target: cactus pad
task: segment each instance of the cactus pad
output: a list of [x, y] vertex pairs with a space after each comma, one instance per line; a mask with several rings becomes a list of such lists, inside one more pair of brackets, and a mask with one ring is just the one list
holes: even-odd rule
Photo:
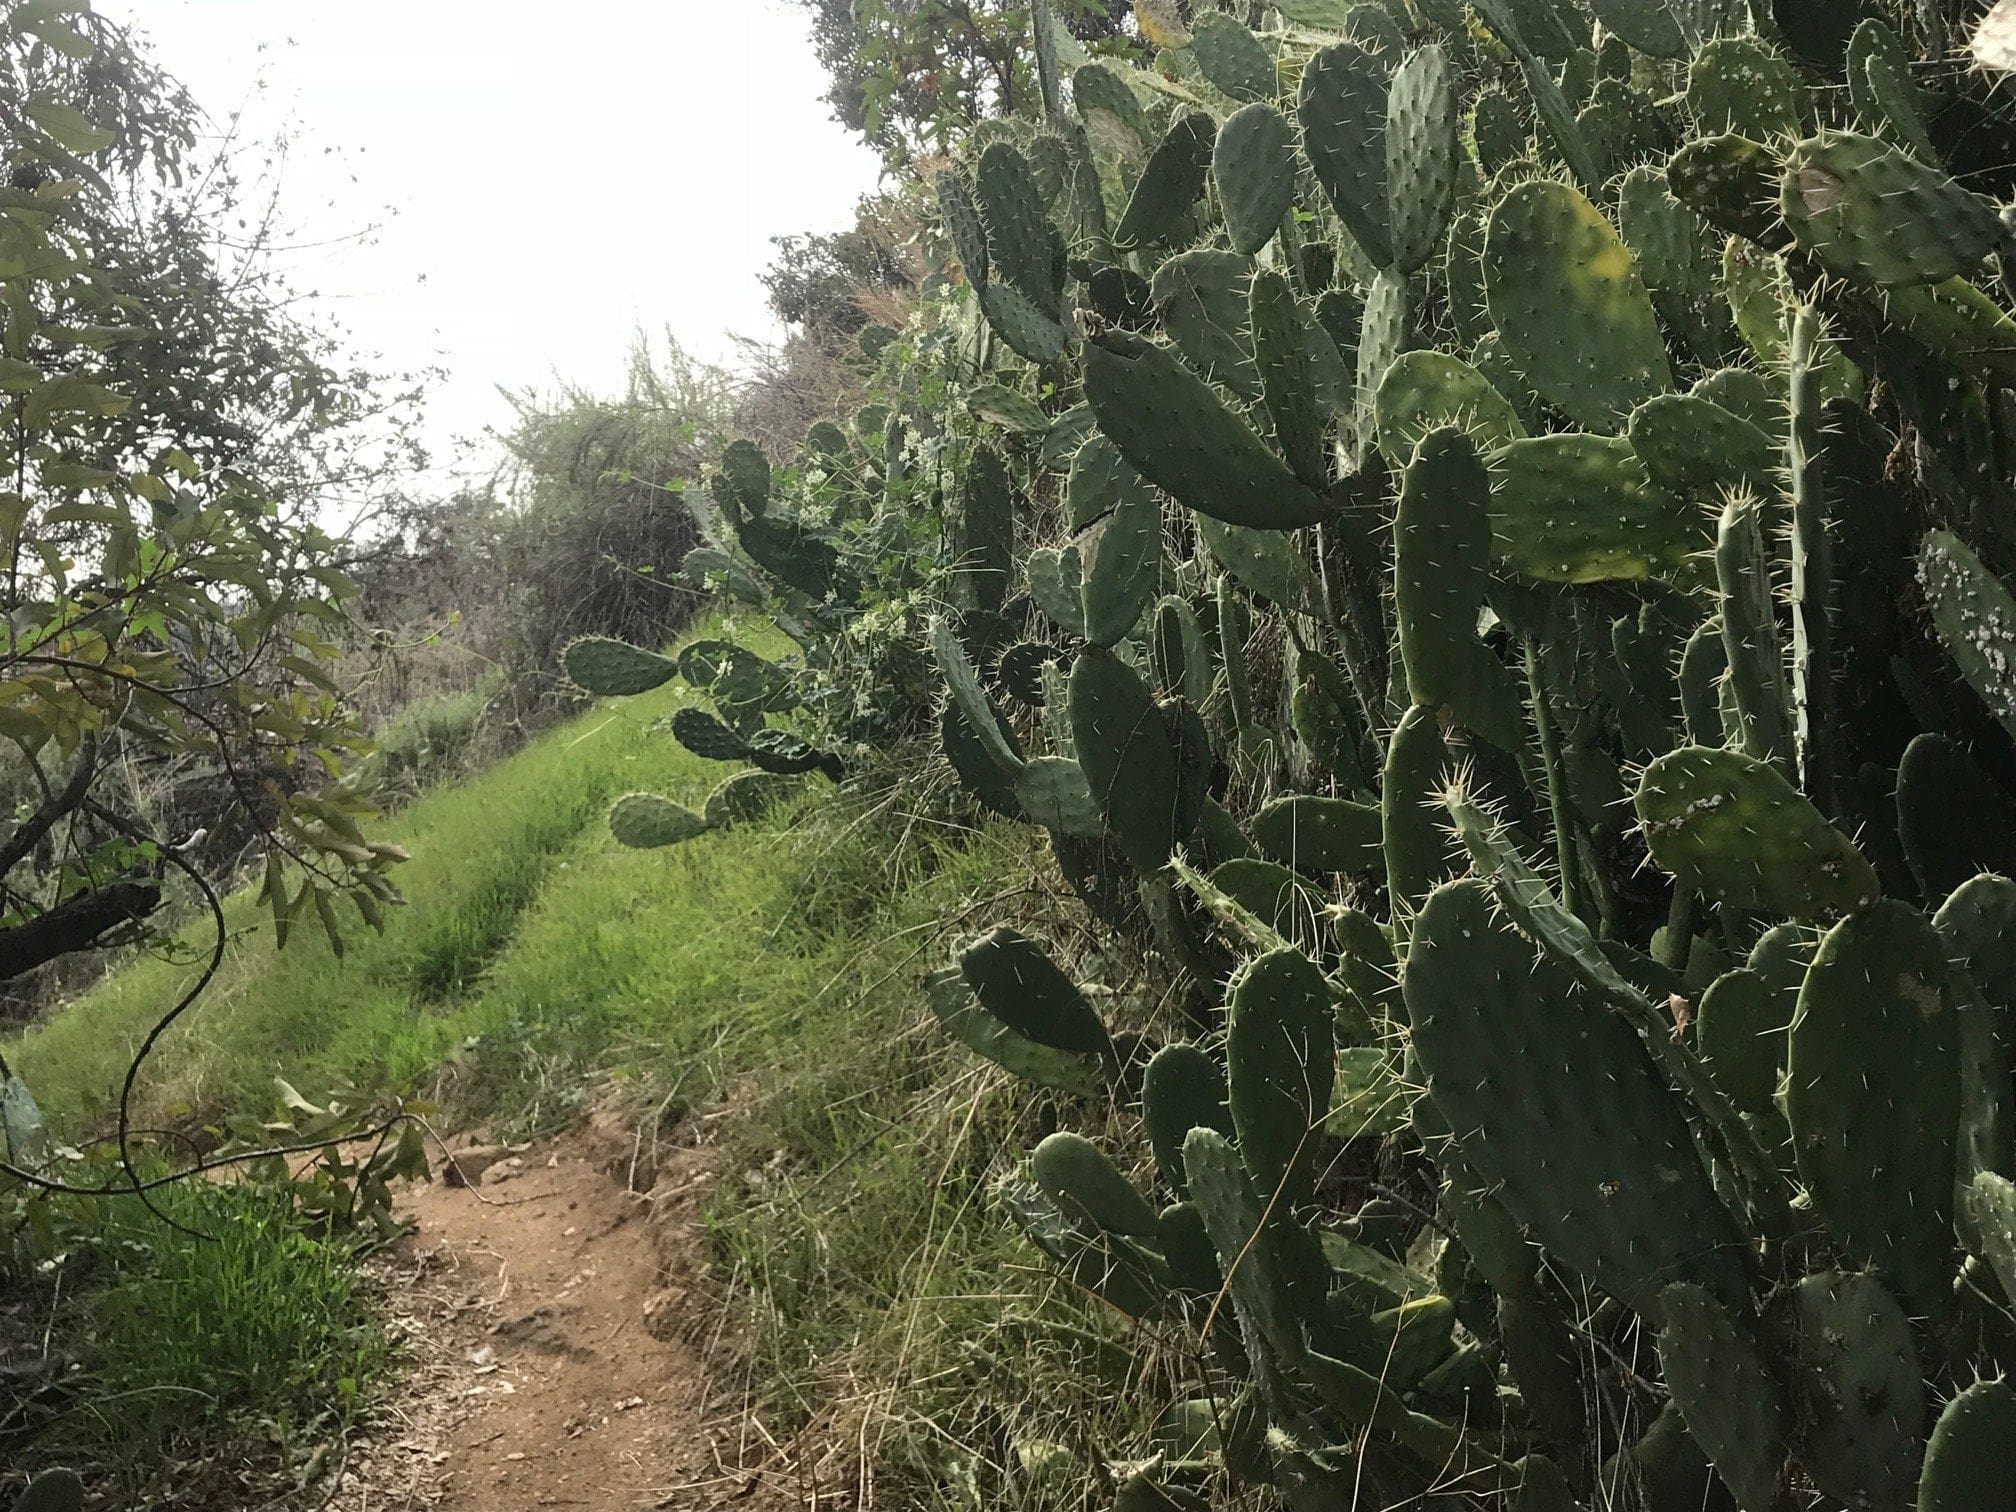
[[1627, 436], [1655, 485], [1698, 506], [1714, 507], [1732, 490], [1761, 499], [1775, 498], [1782, 490], [1783, 446], [1763, 429], [1699, 394], [1658, 396], [1643, 403], [1630, 417]]
[[1646, 770], [1635, 799], [1636, 810], [1653, 857], [1685, 887], [1739, 908], [1752, 908], [1808, 922], [1826, 920], [1870, 905], [1881, 893], [1875, 872], [1854, 845], [1828, 822], [1773, 766], [1735, 751], [1687, 747], [1660, 758]]
[[978, 287], [976, 297], [982, 312], [991, 326], [1014, 352], [1039, 366], [1058, 362], [1067, 350], [1068, 338], [1064, 327], [1013, 285], [989, 282]]
[[1029, 1171], [1040, 1188], [1068, 1216], [1110, 1233], [1152, 1242], [1158, 1231], [1158, 1213], [1123, 1176], [1103, 1151], [1080, 1135], [1061, 1130], [1043, 1139], [1031, 1156]]
[[1791, 1342], [1790, 1383], [1800, 1425], [1799, 1460], [1820, 1488], [1845, 1506], [1906, 1507], [1916, 1475], [1925, 1393], [1910, 1324], [1898, 1303], [1881, 1283], [1866, 1274], [1822, 1272], [1801, 1279], [1780, 1306]]
[[2016, 1183], [1992, 1171], [1977, 1172], [1960, 1196], [1961, 1209], [1977, 1238], [1979, 1249], [2011, 1302], [2016, 1304]]
[[720, 459], [717, 486], [724, 486], [730, 491], [737, 506], [748, 514], [760, 514], [767, 508], [771, 492], [772, 474], [768, 458], [755, 443], [746, 439], [738, 439], [727, 444]]
[[1320, 895], [1309, 882], [1285, 866], [1248, 855], [1225, 861], [1209, 872], [1209, 883], [1271, 929], [1282, 940], [1291, 941], [1312, 933], [1325, 906]]
[[1321, 349], [1332, 344], [1304, 311], [1287, 281], [1274, 271], [1262, 269], [1251, 280], [1249, 311], [1254, 354], [1265, 409], [1272, 421], [1277, 446], [1300, 481], [1312, 489], [1323, 489], [1329, 481], [1328, 430], [1335, 405], [1326, 401], [1320, 367]]
[[1116, 247], [1125, 249], [1163, 240], [1175, 232], [1204, 191], [1210, 168], [1215, 134], [1211, 117], [1202, 111], [1186, 110], [1177, 113], [1144, 167], [1112, 238]]
[[1114, 1497], [1113, 1512], [1210, 1512], [1210, 1503], [1195, 1492], [1180, 1486], [1166, 1485], [1145, 1472], [1127, 1473], [1118, 1484]]
[[1984, 871], [2016, 878], [2016, 800], [1954, 741], [1934, 732], [1917, 736], [1906, 749], [1896, 776], [1897, 836], [1923, 897], [1932, 902], [1942, 900]]
[[1067, 1054], [1104, 1060], [1113, 1057], [1112, 1043], [1104, 1026], [1077, 987], [1040, 946], [1013, 928], [999, 927], [965, 945], [957, 955], [958, 970], [982, 1007], [993, 1017], [1030, 1041]]
[[1079, 655], [1069, 674], [1069, 718], [1077, 757], [1114, 840], [1128, 860], [1144, 873], [1157, 872], [1187, 834], [1179, 832], [1182, 780], [1176, 747], [1146, 684], [1132, 668], [1112, 654], [1094, 649]]
[[1212, 153], [1212, 173], [1233, 250], [1251, 256], [1273, 239], [1294, 198], [1297, 169], [1293, 128], [1272, 104], [1257, 101], [1234, 113], [1219, 130]]
[[1015, 776], [1015, 794], [1024, 812], [1033, 821], [1053, 831], [1081, 839], [1098, 839], [1104, 832], [1103, 818], [1084, 773], [1076, 761], [1061, 757], [1041, 756], [1027, 761]]
[[608, 821], [612, 836], [623, 846], [640, 849], [661, 848], [680, 844], [707, 831], [709, 824], [703, 816], [668, 799], [653, 794], [635, 793], [617, 800], [609, 812]]
[[1826, 936], [1807, 973], [1789, 1033], [1785, 1101], [1798, 1167], [1828, 1225], [1852, 1252], [1875, 1266], [1916, 1310], [1930, 1314], [1946, 1308], [1956, 1261], [1953, 1225], [1957, 1133], [1961, 1115], [1961, 1007], [1948, 962], [1949, 948], [1927, 919], [1904, 905], [1887, 899], [1847, 918]]
[[1759, 760], [1776, 762], [1782, 770], [1791, 770], [1792, 732], [1782, 644], [1777, 627], [1771, 568], [1757, 502], [1736, 494], [1722, 508], [1715, 555], [1721, 630], [1728, 671], [1723, 690], [1734, 713], [1735, 743], [1743, 752]]
[[1511, 403], [1471, 364], [1440, 351], [1421, 349], [1404, 353], [1387, 367], [1375, 392], [1374, 409], [1378, 445], [1392, 467], [1404, 467], [1425, 435], [1442, 426], [1455, 426], [1470, 435], [1479, 452], [1487, 456], [1527, 433]]
[[1993, 203], [1959, 186], [1944, 172], [1921, 163], [1876, 138], [1832, 131], [1800, 142], [1786, 157], [1780, 208], [1798, 244], [1829, 270], [1853, 281], [1884, 286], [1933, 284], [1971, 271], [2004, 242], [2006, 231]]
[[1665, 1377], [1689, 1429], [1743, 1509], [1768, 1509], [1779, 1506], [1790, 1414], [1760, 1346], [1744, 1324], [1700, 1287], [1681, 1282], [1662, 1292], [1658, 1351]]
[[819, 771], [835, 782], [845, 776], [844, 766], [835, 754], [815, 747], [791, 732], [778, 729], [763, 729], [754, 732], [749, 739], [748, 759], [765, 773], [789, 776]]
[[2005, 1046], [2016, 1046], [2016, 883], [2007, 876], [1974, 876], [1952, 892], [1934, 918], [1935, 926], [1949, 943], [1959, 964], [2001, 1021], [2001, 1037]]
[[1892, 326], [1965, 373], [2005, 386], [2016, 384], [2016, 320], [1990, 297], [1964, 278], [1956, 277], [1937, 284], [1892, 287], [1886, 296], [1884, 311]]
[[1005, 1212], [1030, 1242], [1052, 1259], [1073, 1283], [1131, 1317], [1149, 1319], [1167, 1308], [1168, 1291], [1156, 1281], [1143, 1257], [1128, 1244], [1075, 1219], [1052, 1202], [1024, 1173], [1011, 1173], [996, 1184], [995, 1195]]
[[1662, 170], [1642, 164], [1626, 175], [1619, 194], [1618, 229], [1660, 314], [1702, 361], [1719, 360], [1730, 326], [1715, 286], [1715, 249], [1709, 226], [1697, 213], [1674, 198]]
[[1214, 1128], [1194, 1127], [1183, 1141], [1183, 1164], [1192, 1197], [1223, 1267], [1226, 1283], [1249, 1349], [1258, 1362], [1270, 1355], [1292, 1361], [1301, 1358], [1304, 1348], [1300, 1323], [1276, 1253], [1277, 1234], [1266, 1222], [1266, 1207], [1232, 1142]]
[[1070, 528], [1074, 533], [1088, 527], [1116, 507], [1128, 489], [1139, 476], [1105, 437], [1094, 434], [1082, 443], [1072, 457], [1066, 484], [1066, 497]]
[[1344, 872], [1367, 873], [1383, 869], [1383, 832], [1380, 810], [1373, 805], [1342, 799], [1297, 795], [1274, 800], [1256, 813], [1249, 827], [1254, 844], [1266, 858], [1304, 873]]
[[1403, 274], [1418, 271], [1438, 248], [1446, 231], [1453, 200], [1459, 156], [1456, 85], [1446, 53], [1433, 44], [1412, 51], [1395, 71], [1390, 84], [1385, 141], [1390, 236], [1395, 267]]
[[1491, 556], [1490, 478], [1471, 440], [1460, 430], [1440, 429], [1425, 437], [1407, 468], [1394, 523], [1395, 615], [1410, 697], [1417, 706], [1443, 711], [1502, 750], [1516, 751], [1525, 741], [1524, 696], [1514, 676], [1477, 637]]
[[12, 1512], [82, 1512], [86, 1491], [83, 1481], [73, 1470], [61, 1468], [41, 1472], [33, 1477], [12, 1504]]
[[679, 674], [678, 661], [608, 637], [585, 637], [572, 642], [563, 653], [563, 664], [570, 680], [594, 696], [631, 696], [659, 688]]
[[1255, 33], [1228, 14], [1209, 12], [1198, 15], [1191, 35], [1190, 52], [1199, 69], [1214, 88], [1233, 99], [1246, 102], [1272, 100], [1276, 91], [1274, 60]]
[[1387, 184], [1388, 65], [1377, 54], [1345, 41], [1319, 51], [1304, 70], [1298, 106], [1304, 150], [1317, 179], [1353, 240], [1375, 266], [1386, 267], [1394, 262]]
[[1498, 914], [1483, 883], [1457, 882], [1437, 888], [1416, 920], [1403, 983], [1414, 1044], [1433, 1101], [1469, 1165], [1495, 1189], [1500, 1201], [1555, 1255], [1634, 1308], [1657, 1319], [1660, 1292], [1674, 1281], [1694, 1280], [1726, 1305], [1741, 1307], [1747, 1294], [1741, 1237], [1700, 1162], [1681, 1105], [1661, 1080], [1636, 1032], [1579, 991], [1565, 971], [1534, 951]]
[[1739, 969], [1720, 976], [1701, 997], [1695, 1016], [1695, 1045], [1716, 1084], [1742, 1112], [1768, 1123], [1781, 1122], [1775, 1104], [1784, 1058], [1791, 1004], [1779, 1000], [1765, 979], [1753, 970]]
[[719, 761], [746, 761], [751, 753], [748, 741], [714, 715], [698, 707], [688, 706], [675, 710], [671, 722], [672, 733], [682, 746], [701, 759]]
[[2003, 727], [2016, 737], [2016, 598], [1973, 552], [1949, 531], [1935, 530], [1927, 535], [1919, 553], [1918, 576], [1940, 639], [1962, 674]]
[[1764, 141], [1796, 134], [1810, 108], [1797, 70], [1760, 40], [1752, 36], [1719, 36], [1708, 41], [1695, 55], [1687, 71], [1686, 102], [1703, 132], [1733, 132]]
[[1112, 331], [1089, 345], [1086, 355], [1086, 393], [1102, 432], [1140, 473], [1188, 507], [1234, 525], [1288, 530], [1318, 522], [1329, 512], [1322, 498], [1306, 487], [1218, 395], [1165, 348], [1128, 333]]
[[1873, 15], [1855, 28], [1845, 59], [1848, 87], [1856, 114], [1872, 129], [1901, 145], [1922, 161], [1937, 161], [1939, 152], [1926, 121], [1929, 98], [1912, 77], [1913, 55], [1901, 37]]
[[1591, 8], [1607, 29], [1633, 47], [1654, 58], [1674, 59], [1686, 56], [1688, 47], [1680, 26], [1673, 16], [1673, 7], [1662, 0], [1592, 0]]
[[1783, 246], [1789, 239], [1776, 213], [1780, 166], [1770, 148], [1750, 138], [1733, 133], [1697, 139], [1684, 146], [1667, 162], [1667, 184], [1675, 198], [1720, 230], [1738, 235], [1769, 250]]
[[1219, 248], [1198, 248], [1175, 254], [1156, 269], [1151, 286], [1151, 301], [1161, 327], [1196, 374], [1248, 401], [1258, 398], [1260, 390], [1248, 322], [1249, 292], [1254, 273], [1252, 260]]
[[962, 175], [948, 169], [939, 173], [933, 181], [947, 235], [970, 283], [976, 287], [988, 281], [989, 269], [985, 229], [970, 187]]
[[1568, 185], [1542, 180], [1519, 184], [1491, 211], [1484, 250], [1484, 279], [1490, 316], [1516, 367], [1539, 393], [1587, 429], [1615, 433], [1638, 403], [1673, 388], [1672, 374], [1650, 297], [1626, 248], [1600, 210]]
[[1131, 134], [1135, 151], [1145, 151], [1151, 144], [1153, 132], [1139, 98], [1118, 71], [1105, 63], [1095, 61], [1080, 66], [1072, 75], [1074, 105], [1088, 126], [1096, 131], [1102, 130], [1101, 116]]
[[1095, 646], [1114, 646], [1129, 635], [1160, 592], [1162, 569], [1162, 511], [1159, 497], [1130, 469], [1125, 470], [1116, 507], [1083, 533], [1077, 542], [1083, 573], [1080, 589], [1082, 634]]
[[[985, 743], [975, 734], [958, 702], [948, 700], [939, 711], [939, 728], [942, 751], [962, 786], [988, 810], [1009, 818], [1023, 818], [1023, 809], [1015, 789], [1021, 763], [1008, 767], [994, 760], [992, 743]], [[996, 740], [1007, 740], [1012, 733], [996, 713]]]
[[1236, 1134], [1226, 1102], [1226, 1078], [1219, 1064], [1194, 1044], [1172, 1044], [1155, 1053], [1146, 1067], [1142, 1088], [1142, 1118], [1163, 1181], [1180, 1198], [1189, 1192], [1182, 1159], [1184, 1141], [1193, 1127], [1210, 1127], [1229, 1139]]
[[1385, 869], [1396, 918], [1410, 917], [1434, 887], [1455, 873], [1454, 854], [1460, 854], [1434, 799], [1441, 793], [1447, 777], [1449, 752], [1434, 709], [1417, 704], [1405, 713], [1391, 735], [1380, 789]]
[[975, 204], [985, 235], [988, 252], [988, 285], [1010, 288], [1039, 315], [1053, 322], [1061, 316], [1061, 243], [1046, 213], [1042, 193], [1026, 159], [1011, 143], [997, 140], [982, 151], [975, 170]]
[[957, 967], [927, 975], [924, 984], [927, 1004], [941, 1027], [956, 1041], [1025, 1081], [1088, 1098], [1097, 1097], [1106, 1085], [1105, 1069], [1096, 1057], [1056, 1049], [1027, 1038], [985, 1009]]
[[1227, 997], [1227, 1098], [1242, 1160], [1264, 1200], [1284, 1212], [1305, 1202], [1314, 1191], [1322, 1126], [1330, 1110], [1336, 1063], [1331, 993], [1319, 969], [1299, 951], [1291, 948], [1274, 950], [1247, 963], [1230, 982]]
[[1626, 438], [1577, 433], [1556, 433], [1511, 442], [1494, 455], [1493, 521], [1497, 551], [1517, 572], [1542, 581], [1573, 583], [1640, 579], [1671, 574], [1707, 544], [1709, 535], [1703, 510], [1653, 483], [1644, 464]]
[[1917, 1501], [1918, 1512], [2009, 1512], [2016, 1507], [2016, 1460], [2010, 1449], [2016, 1442], [2016, 1393], [2002, 1380], [1979, 1382], [1954, 1396], [1941, 1414], [1928, 1445]]

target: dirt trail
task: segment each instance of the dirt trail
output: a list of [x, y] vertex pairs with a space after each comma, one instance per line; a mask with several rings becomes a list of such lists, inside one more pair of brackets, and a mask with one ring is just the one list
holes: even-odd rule
[[373, 1426], [348, 1450], [330, 1508], [346, 1512], [529, 1512], [577, 1507], [616, 1512], [664, 1508], [684, 1512], [730, 1507], [764, 1512], [807, 1503], [782, 1493], [762, 1473], [738, 1470], [746, 1449], [741, 1414], [708, 1402], [706, 1379], [691, 1337], [713, 1311], [697, 1291], [691, 1212], [707, 1173], [696, 1151], [674, 1152], [663, 1169], [645, 1169], [633, 1141], [591, 1128], [501, 1159], [472, 1187], [437, 1182], [410, 1191], [402, 1208], [418, 1230], [380, 1264], [393, 1327], [417, 1367]]

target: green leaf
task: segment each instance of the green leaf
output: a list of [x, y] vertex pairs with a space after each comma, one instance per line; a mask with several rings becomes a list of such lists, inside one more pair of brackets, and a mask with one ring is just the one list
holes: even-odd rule
[[99, 126], [74, 107], [45, 94], [28, 99], [23, 108], [31, 120], [68, 151], [84, 155], [94, 154], [111, 146], [118, 139], [114, 133]]
[[34, 36], [52, 49], [74, 60], [83, 61], [92, 57], [96, 48], [91, 40], [68, 26], [50, 20], [23, 23], [22, 30]]
[[[54, 463], [43, 466], [40, 471], [41, 480], [50, 487], [73, 489], [91, 489], [107, 487], [116, 482], [119, 476], [115, 470], [95, 467], [79, 463]], [[125, 523], [124, 511], [117, 511], [118, 520], [104, 520], [100, 523]]]
[[291, 925], [291, 914], [280, 853], [277, 849], [268, 853], [264, 890], [271, 909], [275, 932], [276, 948], [285, 948]]

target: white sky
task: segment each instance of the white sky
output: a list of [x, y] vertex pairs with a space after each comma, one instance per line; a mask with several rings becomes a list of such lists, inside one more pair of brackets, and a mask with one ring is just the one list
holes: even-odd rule
[[455, 439], [509, 419], [495, 385], [548, 387], [556, 375], [598, 389], [616, 385], [635, 329], [669, 330], [696, 356], [726, 359], [729, 333], [775, 336], [758, 281], [774, 235], [840, 229], [877, 177], [876, 157], [829, 117], [804, 15], [773, 0], [149, 0], [99, 0], [97, 8], [152, 35], [157, 56], [219, 121], [243, 105], [254, 131], [294, 118], [301, 128], [283, 201], [296, 225], [318, 239], [384, 221], [373, 243], [303, 257], [295, 273], [353, 333], [357, 348], [403, 368], [438, 361], [452, 372], [430, 406], [429, 436], [442, 463]]

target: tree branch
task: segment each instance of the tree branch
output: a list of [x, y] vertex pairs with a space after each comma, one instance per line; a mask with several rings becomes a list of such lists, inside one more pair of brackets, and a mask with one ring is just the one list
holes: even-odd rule
[[84, 800], [98, 769], [98, 750], [95, 735], [85, 740], [70, 778], [63, 788], [49, 794], [31, 817], [19, 826], [0, 849], [0, 879], [34, 849], [59, 819], [76, 809]]
[[144, 920], [159, 907], [164, 897], [159, 883], [125, 880], [81, 893], [34, 919], [0, 931], [0, 981], [13, 979], [61, 956], [93, 947], [107, 933], [119, 926]]

